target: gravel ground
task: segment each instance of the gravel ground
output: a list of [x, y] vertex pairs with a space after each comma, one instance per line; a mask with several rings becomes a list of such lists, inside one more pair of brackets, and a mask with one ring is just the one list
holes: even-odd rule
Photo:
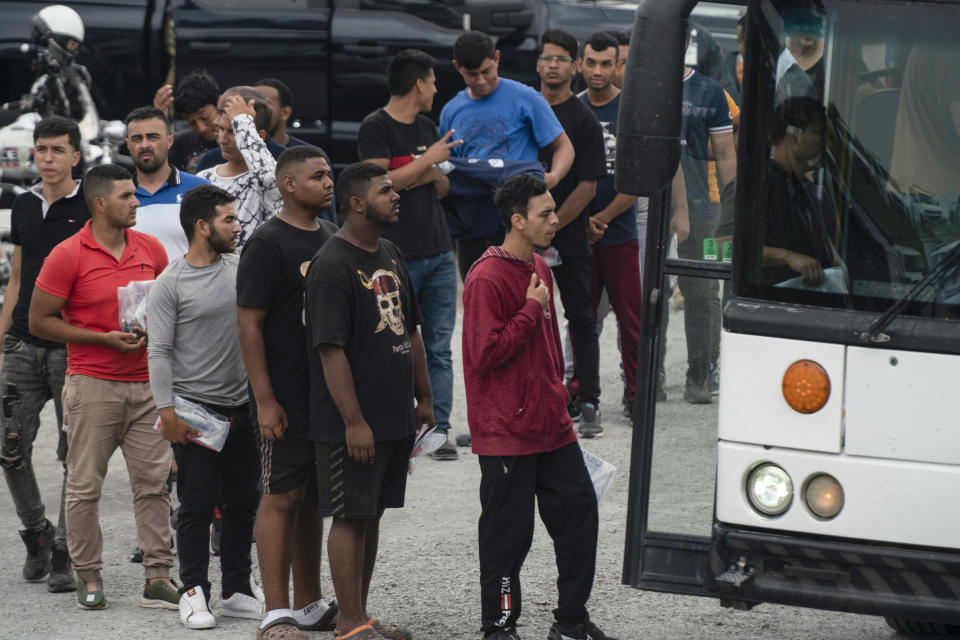
[[[839, 640], [896, 638], [880, 618], [767, 605], [745, 612], [722, 609], [716, 600], [639, 591], [619, 584], [623, 560], [631, 429], [620, 411], [620, 388], [616, 336], [611, 319], [601, 340], [604, 438], [585, 443], [585, 448], [616, 465], [618, 472], [600, 507], [600, 533], [597, 575], [590, 605], [591, 615], [607, 632], [623, 639], [716, 639]], [[418, 461], [408, 482], [406, 508], [388, 512], [382, 521], [380, 553], [371, 594], [371, 611], [385, 620], [409, 627], [418, 638], [479, 640], [477, 533], [479, 469], [475, 456], [463, 449], [457, 462]], [[48, 594], [44, 584], [25, 584], [20, 574], [24, 549], [15, 530], [19, 527], [8, 492], [0, 489], [0, 614], [0, 639], [100, 639], [253, 638], [256, 626], [252, 621], [219, 617], [217, 629], [200, 632], [183, 629], [176, 612], [144, 609], [136, 605], [142, 578], [141, 567], [126, 560], [136, 540], [128, 481], [122, 455], [113, 458], [100, 509], [105, 541], [103, 576], [110, 609], [101, 612], [79, 611], [73, 594]], [[702, 534], [709, 526], [711, 513], [715, 407], [692, 407], [682, 401], [684, 347], [681, 311], [672, 311], [668, 361], [668, 401], [659, 405], [651, 522], [659, 529]], [[548, 535], [540, 523], [523, 572], [524, 611], [519, 632], [523, 638], [545, 638], [556, 602], [554, 557]], [[49, 513], [57, 510], [59, 493], [52, 406], [47, 406], [34, 460]], [[452, 420], [456, 431], [466, 431], [458, 333], [454, 340], [456, 406]], [[682, 455], [696, 472], [681, 475], [664, 470], [662, 463]], [[218, 559], [211, 560], [214, 597], [219, 597]], [[328, 597], [333, 595], [325, 562], [323, 587]], [[312, 633], [313, 638], [332, 638], [332, 634]]]

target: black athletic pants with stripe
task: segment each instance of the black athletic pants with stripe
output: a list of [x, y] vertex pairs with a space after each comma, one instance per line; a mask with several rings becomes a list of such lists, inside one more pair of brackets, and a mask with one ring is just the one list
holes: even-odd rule
[[482, 511], [479, 521], [479, 546], [482, 622], [485, 634], [496, 628], [512, 629], [521, 613], [520, 571], [533, 539], [535, 497], [541, 518], [554, 542], [558, 573], [558, 605], [553, 614], [561, 626], [575, 626], [587, 619], [586, 603], [590, 595], [595, 574], [598, 528], [598, 512], [596, 494], [585, 466], [579, 444], [575, 442], [550, 452], [512, 457], [480, 456], [481, 476], [480, 495]]

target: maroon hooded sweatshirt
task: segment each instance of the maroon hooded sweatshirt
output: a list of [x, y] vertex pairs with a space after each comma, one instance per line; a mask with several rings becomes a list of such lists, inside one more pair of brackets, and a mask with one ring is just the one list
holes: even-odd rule
[[[510, 456], [549, 452], [576, 441], [576, 434], [566, 408], [568, 394], [563, 383], [564, 369], [561, 344], [552, 293], [553, 281], [550, 269], [539, 255], [534, 254], [532, 263], [526, 263], [498, 247], [490, 247], [471, 268], [466, 279], [463, 295], [462, 347], [468, 418], [473, 452], [479, 455]], [[551, 293], [548, 309], [544, 309], [536, 300], [525, 298], [534, 268]]]

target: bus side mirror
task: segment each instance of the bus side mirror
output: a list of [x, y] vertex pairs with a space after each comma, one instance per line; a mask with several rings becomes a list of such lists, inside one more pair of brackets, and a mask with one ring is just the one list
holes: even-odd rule
[[638, 6], [629, 49], [618, 117], [615, 186], [617, 192], [635, 196], [652, 196], [669, 186], [680, 161], [680, 137], [682, 117], [682, 88], [683, 60], [688, 28], [687, 19], [698, 0], [641, 0]]

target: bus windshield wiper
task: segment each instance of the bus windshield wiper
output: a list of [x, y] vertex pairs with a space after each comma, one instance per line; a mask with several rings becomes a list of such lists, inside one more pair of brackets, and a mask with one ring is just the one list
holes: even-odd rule
[[921, 279], [917, 282], [865, 331], [858, 335], [860, 342], [882, 343], [890, 341], [890, 336], [882, 332], [918, 295], [928, 287], [936, 283], [960, 264], [960, 244], [958, 242], [942, 260]]

